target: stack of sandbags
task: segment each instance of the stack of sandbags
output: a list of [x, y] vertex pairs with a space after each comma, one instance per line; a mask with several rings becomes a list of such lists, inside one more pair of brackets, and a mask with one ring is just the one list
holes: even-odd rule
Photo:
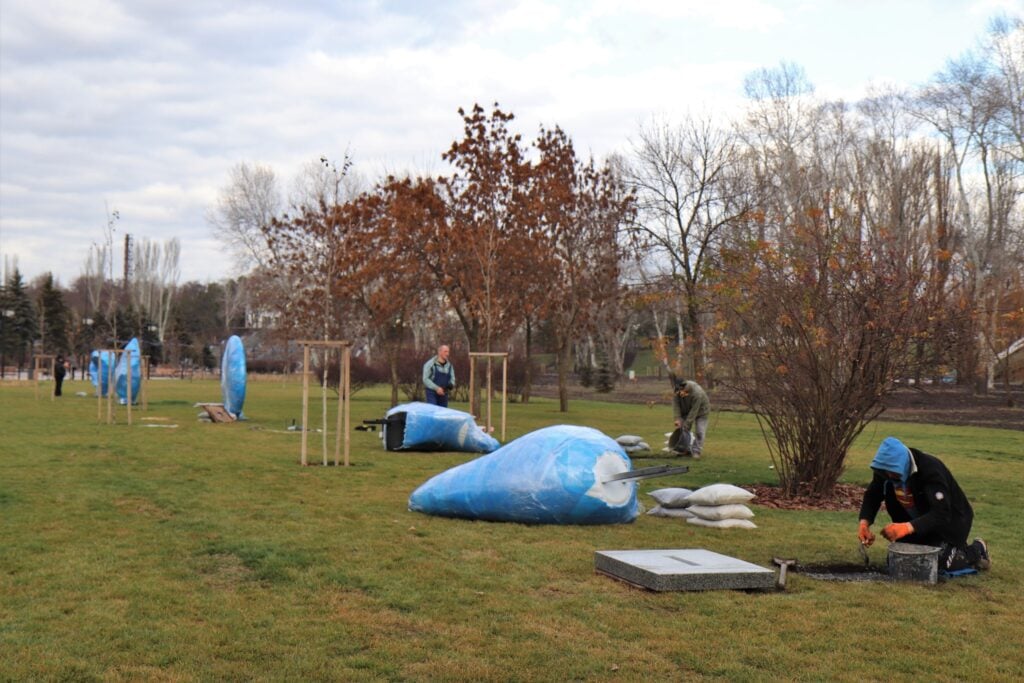
[[684, 488], [664, 488], [653, 491], [648, 494], [659, 504], [646, 512], [650, 515], [664, 517], [689, 518], [694, 515], [687, 509], [687, 500], [694, 491]]
[[623, 435], [616, 438], [616, 442], [628, 453], [631, 453], [645, 451], [649, 451], [650, 447], [640, 436], [630, 435]]
[[754, 498], [754, 494], [744, 489], [730, 484], [719, 483], [700, 488], [686, 498], [686, 508], [691, 516], [687, 518], [688, 523], [712, 528], [758, 528], [751, 520], [755, 515], [745, 503]]

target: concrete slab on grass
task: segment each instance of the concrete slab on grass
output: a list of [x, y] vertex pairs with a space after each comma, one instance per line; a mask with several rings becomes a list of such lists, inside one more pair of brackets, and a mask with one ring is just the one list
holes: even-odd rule
[[647, 550], [598, 551], [595, 555], [595, 569], [599, 572], [634, 585], [656, 591], [710, 590], [725, 589], [772, 589], [775, 585], [775, 574], [773, 570], [704, 549], [653, 549]]

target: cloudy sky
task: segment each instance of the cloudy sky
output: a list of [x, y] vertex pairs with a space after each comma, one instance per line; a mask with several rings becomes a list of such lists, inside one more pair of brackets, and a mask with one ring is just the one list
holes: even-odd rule
[[457, 108], [496, 102], [516, 115], [516, 128], [531, 140], [540, 125], [559, 125], [573, 137], [577, 150], [599, 156], [626, 149], [639, 124], [653, 115], [670, 117], [691, 110], [736, 111], [740, 107], [744, 74], [785, 61], [801, 64], [821, 95], [857, 99], [869, 84], [915, 85], [925, 82], [950, 59], [973, 46], [995, 14], [1024, 15], [1024, 0], [294, 0], [0, 0], [0, 256], [16, 263], [28, 281], [49, 270], [66, 286], [81, 273], [91, 245], [105, 242], [108, 211], [118, 213], [113, 239], [120, 244], [126, 232], [141, 240], [180, 239], [182, 280], [209, 281], [232, 275], [231, 262], [205, 219], [232, 167], [243, 161], [271, 165], [286, 187], [303, 165], [322, 156], [339, 161], [348, 151], [361, 174], [372, 179], [387, 172], [441, 173], [440, 153], [462, 134]]

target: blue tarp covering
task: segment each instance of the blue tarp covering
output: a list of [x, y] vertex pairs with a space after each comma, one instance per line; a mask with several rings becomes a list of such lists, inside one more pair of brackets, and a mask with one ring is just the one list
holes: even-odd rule
[[[125, 347], [125, 351], [131, 351], [130, 365], [132, 393], [132, 403], [137, 404], [141, 383], [141, 359], [139, 343], [137, 338], [133, 338]], [[119, 400], [124, 405], [127, 401], [128, 381], [128, 354], [121, 354], [114, 371], [115, 381], [115, 390]]]
[[501, 443], [481, 429], [469, 413], [421, 402], [414, 402], [393, 407], [386, 414], [387, 418], [399, 413], [405, 413], [404, 435], [401, 450], [428, 451], [459, 451], [477, 453], [489, 453], [499, 448]]
[[433, 515], [479, 520], [553, 524], [604, 524], [633, 522], [638, 513], [635, 481], [604, 481], [612, 475], [632, 470], [632, 463], [620, 445], [600, 431], [586, 427], [561, 425], [540, 429], [513, 441], [494, 452], [448, 470], [425, 482], [410, 496], [408, 509]]
[[242, 419], [242, 410], [246, 393], [246, 361], [244, 348], [241, 339], [237, 336], [231, 336], [226, 343], [221, 365], [221, 384], [224, 409], [238, 419]]
[[109, 369], [112, 363], [112, 353], [107, 351], [101, 352], [98, 350], [93, 350], [90, 355], [89, 373], [92, 384], [97, 388], [98, 395], [105, 397], [109, 389]]

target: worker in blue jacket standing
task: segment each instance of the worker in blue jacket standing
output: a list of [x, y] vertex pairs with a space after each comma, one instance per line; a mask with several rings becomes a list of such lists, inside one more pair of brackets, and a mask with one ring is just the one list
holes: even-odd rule
[[447, 345], [440, 345], [437, 350], [437, 354], [424, 364], [422, 378], [425, 389], [427, 403], [447, 408], [449, 395], [455, 384], [455, 375], [453, 365], [449, 360], [450, 350]]

